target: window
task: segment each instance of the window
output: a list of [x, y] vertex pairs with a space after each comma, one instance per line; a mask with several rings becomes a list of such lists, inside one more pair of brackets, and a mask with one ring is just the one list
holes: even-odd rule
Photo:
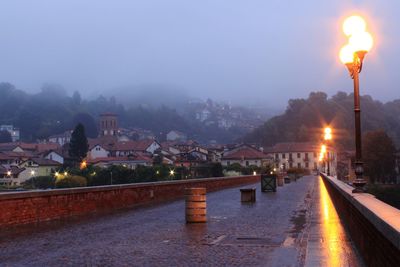
[[292, 160], [292, 153], [289, 153], [289, 159]]
[[308, 153], [305, 153], [305, 159], [308, 160]]
[[285, 171], [286, 167], [286, 164], [284, 163], [283, 162], [282, 167]]
[[246, 166], [249, 166], [249, 161], [246, 161]]
[[301, 153], [297, 153], [297, 158], [300, 158], [301, 157]]
[[293, 163], [291, 161], [289, 164], [289, 168], [292, 168], [293, 167]]
[[300, 168], [301, 168], [301, 163], [297, 163], [297, 167]]
[[282, 153], [282, 159], [285, 159], [286, 157], [285, 153]]
[[317, 153], [315, 151], [313, 154], [314, 158], [318, 157], [317, 156]]
[[227, 165], [229, 166], [230, 165], [230, 161], [227, 161]]
[[279, 154], [275, 154], [275, 159], [278, 160], [279, 158]]
[[307, 168], [309, 168], [309, 163], [307, 161], [305, 164], [306, 169]]

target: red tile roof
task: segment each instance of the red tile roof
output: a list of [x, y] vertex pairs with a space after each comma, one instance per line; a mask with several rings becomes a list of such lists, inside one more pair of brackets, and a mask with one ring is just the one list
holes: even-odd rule
[[319, 151], [320, 147], [320, 146], [314, 143], [308, 142], [298, 142], [300, 143], [294, 142], [288, 142], [286, 143], [278, 143], [272, 147], [266, 148], [264, 150], [265, 153], [272, 153], [293, 152], [315, 152]]
[[152, 162], [152, 160], [151, 158], [144, 155], [139, 155], [138, 153], [138, 155], [126, 157], [102, 157], [88, 160], [88, 163], [93, 164], [95, 164], [101, 162], [107, 162], [124, 161], [128, 162], [131, 161], [141, 161]]
[[228, 155], [222, 157], [222, 159], [238, 159], [242, 160], [249, 159], [264, 159], [268, 157], [266, 154], [256, 149], [249, 147], [245, 146], [245, 147], [238, 149], [238, 150], [228, 154]]

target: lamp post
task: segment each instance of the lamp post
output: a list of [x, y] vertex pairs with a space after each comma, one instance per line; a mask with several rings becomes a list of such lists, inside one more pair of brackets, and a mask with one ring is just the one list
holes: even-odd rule
[[[326, 127], [324, 130], [324, 140], [328, 146], [329, 141], [332, 140], [332, 129], [330, 127]], [[330, 155], [329, 148], [326, 153], [326, 157], [327, 161], [326, 160], [327, 168], [327, 175], [330, 176]]]
[[364, 187], [366, 183], [363, 177], [363, 167], [361, 145], [361, 112], [359, 90], [359, 73], [361, 72], [365, 55], [373, 47], [373, 40], [371, 35], [366, 30], [366, 24], [363, 18], [356, 16], [351, 16], [344, 21], [343, 28], [345, 35], [349, 36], [349, 43], [342, 48], [340, 52], [340, 58], [343, 64], [345, 64], [349, 71], [350, 75], [354, 83], [354, 102], [355, 124], [355, 140], [356, 150], [355, 169], [356, 179], [352, 182], [355, 188], [352, 192], [357, 193], [364, 192]]

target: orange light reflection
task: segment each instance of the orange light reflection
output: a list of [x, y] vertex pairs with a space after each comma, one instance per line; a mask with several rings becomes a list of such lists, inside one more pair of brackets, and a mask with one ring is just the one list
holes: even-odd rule
[[339, 237], [339, 232], [340, 222], [339, 218], [324, 184], [322, 180], [320, 182], [321, 208], [320, 206], [322, 224], [323, 238], [325, 252], [327, 256], [328, 262], [327, 266], [341, 266], [341, 261], [339, 247], [341, 241]]

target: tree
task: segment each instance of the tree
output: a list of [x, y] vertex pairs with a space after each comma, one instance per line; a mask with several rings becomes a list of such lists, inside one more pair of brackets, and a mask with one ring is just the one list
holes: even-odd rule
[[76, 162], [80, 162], [86, 157], [88, 150], [89, 147], [87, 138], [85, 134], [85, 129], [84, 127], [80, 122], [75, 128], [71, 136], [71, 138], [69, 146], [69, 156]]
[[386, 182], [393, 181], [395, 174], [395, 155], [396, 149], [391, 138], [387, 135], [385, 131], [381, 130], [371, 131], [364, 134], [363, 139], [363, 149], [362, 147], [365, 173], [370, 179], [373, 184], [375, 181], [382, 182]]
[[3, 130], [1, 131], [0, 132], [0, 143], [7, 143], [12, 142], [12, 138], [10, 133], [8, 131], [4, 130]]

